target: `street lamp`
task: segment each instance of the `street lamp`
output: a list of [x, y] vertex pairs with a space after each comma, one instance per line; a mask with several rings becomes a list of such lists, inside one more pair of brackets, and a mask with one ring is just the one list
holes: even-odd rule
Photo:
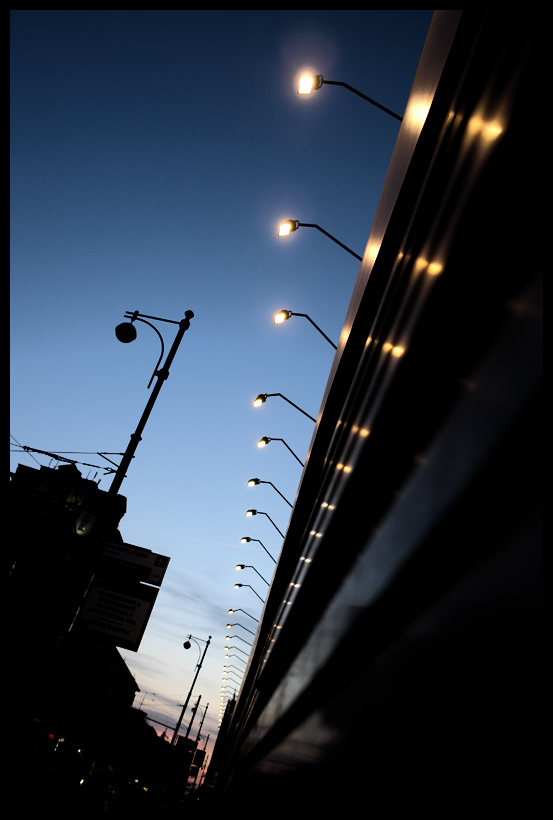
[[[238, 638], [251, 647], [254, 645], [250, 643], [244, 639], [240, 636], [236, 635], [226, 635], [224, 640], [229, 640], [233, 638]], [[228, 628], [232, 625], [228, 624], [227, 626]], [[236, 624], [239, 625], [241, 624]]]
[[256, 618], [244, 610], [240, 608], [236, 608], [238, 609], [231, 609], [227, 610], [228, 615], [229, 614], [233, 614], [237, 611], [242, 611], [257, 623], [259, 621]]
[[278, 393], [272, 394], [260, 394], [254, 399], [253, 404], [254, 407], [257, 407], [264, 403], [268, 397], [277, 396], [281, 397], [290, 404], [314, 422], [317, 420], [315, 419], [295, 404], [282, 394]]
[[303, 468], [305, 466], [298, 457], [289, 446], [284, 439], [280, 438], [276, 438], [264, 436], [258, 441], [257, 446], [260, 449], [264, 447], [271, 441], [277, 440], [282, 442], [287, 448], [294, 457], [300, 464]]
[[258, 572], [256, 568], [251, 565], [238, 564], [235, 566], [235, 570], [240, 571], [246, 568], [253, 568], [254, 570], [265, 583], [270, 587], [270, 583]]
[[[130, 322], [119, 324], [115, 332], [118, 339], [123, 343], [129, 343], [136, 339], [137, 333], [133, 323], [140, 320], [154, 329], [161, 341], [161, 354], [148, 385], [149, 390], [154, 378], [158, 379], [136, 429], [130, 437], [130, 441], [116, 472], [108, 493], [113, 496], [117, 495], [138, 445], [150, 414], [164, 382], [169, 377], [169, 370], [184, 334], [190, 326], [190, 320], [195, 316], [191, 310], [186, 310], [184, 319], [177, 321], [144, 315], [137, 311], [124, 313], [126, 318], [130, 318]], [[173, 344], [161, 369], [158, 368], [164, 353], [164, 347], [163, 338], [155, 326], [150, 323], [146, 319], [177, 324], [179, 328]]]
[[[246, 652], [238, 647], [232, 646], [227, 646], [227, 645], [224, 647], [225, 651], [230, 651], [230, 649], [235, 649], [248, 657], [249, 653]], [[225, 655], [225, 659], [227, 657], [232, 657], [232, 655]]]
[[259, 595], [251, 585], [245, 584], [235, 584], [233, 588], [237, 589], [240, 588], [245, 587], [249, 587], [264, 604], [264, 599]]
[[247, 543], [251, 541], [255, 541], [261, 544], [261, 545], [265, 551], [273, 561], [276, 565], [276, 560], [270, 553], [260, 540], [248, 537], [243, 537], [240, 539], [240, 543]]
[[296, 230], [300, 227], [310, 227], [315, 228], [325, 235], [360, 261], [362, 261], [362, 257], [357, 254], [338, 240], [336, 238], [316, 224], [310, 223], [302, 223], [297, 220], [288, 220], [280, 224], [278, 235], [281, 236], [287, 236], [292, 232]]
[[272, 482], [268, 481], [261, 480], [258, 478], [253, 478], [247, 481], [247, 486], [250, 487], [256, 486], [262, 483], [270, 484], [273, 488], [283, 499], [291, 508], [293, 506], [276, 487]]
[[280, 324], [287, 320], [293, 316], [299, 316], [307, 318], [308, 320], [319, 332], [329, 343], [336, 351], [337, 347], [313, 320], [306, 314], [301, 313], [297, 313], [284, 309], [275, 315], [274, 320], [274, 324]]
[[309, 74], [305, 74], [300, 79], [297, 93], [300, 95], [307, 95], [314, 91], [318, 90], [325, 84], [345, 87], [349, 90], [399, 121], [402, 122], [403, 118], [352, 87], [344, 82], [323, 80], [323, 75]]
[[266, 516], [271, 522], [280, 535], [284, 538], [284, 535], [279, 529], [266, 512], [255, 510], [257, 509], [250, 509], [245, 512], [246, 517], [254, 516], [258, 514], [262, 514]]
[[[196, 671], [191, 686], [184, 704], [178, 721], [175, 728], [171, 742], [171, 746], [175, 746], [177, 741], [178, 733], [195, 684], [198, 675], [203, 663], [212, 636], [208, 636], [207, 642], [194, 636], [189, 635], [187, 640], [183, 644], [184, 649], [188, 650], [191, 646], [190, 640], [197, 644], [201, 657], [196, 667]], [[203, 655], [201, 655], [201, 648], [197, 641], [199, 640], [206, 643]], [[191, 725], [190, 723], [185, 737], [187, 737], [190, 730]]]

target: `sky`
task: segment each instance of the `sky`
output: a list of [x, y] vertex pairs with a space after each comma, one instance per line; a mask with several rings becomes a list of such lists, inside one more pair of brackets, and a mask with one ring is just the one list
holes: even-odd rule
[[[241, 536], [258, 539], [277, 560], [283, 540], [267, 516], [285, 533], [291, 509], [269, 483], [247, 488], [250, 477], [271, 483], [293, 504], [302, 469], [280, 440], [258, 450], [260, 437], [282, 438], [303, 463], [315, 425], [279, 396], [254, 409], [251, 402], [260, 393], [281, 393], [316, 419], [335, 351], [302, 316], [275, 326], [273, 317], [281, 308], [308, 315], [337, 344], [360, 263], [316, 229], [301, 228], [286, 238], [278, 237], [278, 224], [288, 218], [319, 225], [362, 257], [400, 126], [393, 118], [343, 88], [328, 85], [306, 98], [296, 94], [298, 76], [305, 70], [345, 82], [399, 114], [404, 111], [432, 16], [431, 10], [320, 11], [18, 10], [11, 12], [11, 382], [10, 466], [57, 466], [48, 456], [18, 452], [17, 443], [97, 465], [104, 463], [96, 452], [123, 453], [149, 399], [147, 386], [161, 350], [155, 331], [137, 322], [138, 340], [124, 346], [113, 333], [127, 310], [180, 322], [187, 309], [195, 313], [160, 393], [120, 492], [127, 497], [127, 512], [119, 525], [124, 541], [172, 558], [139, 651], [120, 650], [141, 690], [135, 699], [161, 734], [164, 722], [174, 728], [206, 641], [213, 636], [182, 726], [187, 726], [197, 695], [207, 708], [200, 745], [210, 752], [216, 739], [226, 640], [230, 633], [237, 692], [252, 635], [268, 588], [255, 570], [270, 582], [275, 564], [257, 541], [240, 545]], [[83, 474], [108, 491], [112, 479], [100, 468], [77, 465]], [[169, 350], [177, 325], [156, 323]], [[227, 631], [228, 608], [240, 609], [229, 621], [240, 624]], [[198, 640], [188, 652], [182, 646], [189, 633]], [[268, 514], [246, 519], [249, 507]]]

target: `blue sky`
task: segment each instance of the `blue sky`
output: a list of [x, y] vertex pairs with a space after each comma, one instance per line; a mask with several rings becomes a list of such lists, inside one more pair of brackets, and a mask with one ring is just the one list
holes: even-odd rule
[[[122, 489], [129, 502], [120, 529], [125, 541], [171, 556], [171, 562], [138, 654], [121, 650], [142, 691], [136, 700], [154, 719], [174, 725], [192, 679], [199, 651], [181, 649], [187, 634], [213, 639], [194, 691], [209, 708], [201, 735], [216, 736], [228, 607], [241, 608], [258, 618], [262, 604], [249, 588], [233, 590], [236, 581], [251, 585], [263, 597], [267, 588], [251, 568], [237, 574], [236, 563], [252, 564], [270, 580], [274, 565], [258, 543], [239, 544], [242, 535], [259, 538], [277, 558], [282, 540], [265, 515], [246, 520], [246, 508], [264, 510], [284, 532], [291, 510], [269, 484], [246, 488], [251, 476], [271, 482], [293, 502], [302, 469], [279, 441], [259, 451], [255, 443], [263, 436], [283, 438], [304, 461], [314, 424], [277, 396], [256, 410], [251, 403], [258, 393], [282, 393], [316, 418], [335, 352], [304, 318], [296, 317], [276, 327], [272, 316], [282, 308], [307, 314], [337, 343], [360, 264], [316, 230], [303, 228], [285, 239], [277, 237], [278, 222], [290, 218], [318, 224], [362, 256], [399, 129], [399, 122], [342, 88], [326, 86], [306, 99], [296, 95], [296, 79], [303, 68], [349, 84], [401, 115], [404, 111], [432, 15], [432, 11], [11, 11], [11, 433], [20, 444], [54, 452], [124, 452], [148, 399], [147, 385], [160, 351], [157, 335], [143, 324], [133, 345], [120, 345], [113, 332], [128, 310], [179, 321], [190, 308], [195, 314], [155, 406]], [[39, 467], [29, 455], [10, 452], [11, 470], [21, 463]], [[159, 324], [168, 350], [174, 338], [173, 325]], [[249, 628], [254, 621], [239, 612], [235, 618]], [[100, 488], [107, 490], [111, 480], [99, 472]], [[81, 460], [101, 464], [99, 456], [82, 455]], [[93, 478], [97, 470], [81, 466], [83, 475]]]

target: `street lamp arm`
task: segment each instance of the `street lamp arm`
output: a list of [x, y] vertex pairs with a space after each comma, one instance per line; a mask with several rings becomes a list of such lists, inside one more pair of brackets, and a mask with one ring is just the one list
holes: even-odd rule
[[271, 438], [271, 440], [278, 440], [282, 442], [287, 448], [298, 462], [299, 462], [302, 467], [304, 467], [304, 464], [299, 458], [287, 444], [282, 438]]
[[282, 394], [280, 393], [276, 393], [274, 394], [266, 394], [269, 396], [279, 396], [281, 397], [307, 417], [314, 422], [316, 422], [316, 419], [311, 416], [306, 412], [304, 411], [298, 406]]
[[312, 227], [317, 229], [333, 241], [352, 255], [360, 261], [362, 261], [362, 257], [357, 254], [348, 247], [346, 246], [329, 233], [316, 224], [308, 223], [303, 223], [299, 222], [298, 225], [304, 227]]
[[158, 373], [158, 368], [164, 354], [164, 343], [163, 338], [161, 334], [157, 328], [152, 324], [139, 316], [135, 316], [133, 320], [140, 321], [146, 324], [152, 328], [157, 334], [160, 340], [161, 344], [161, 353], [153, 372], [152, 376], [148, 385], [147, 389], [150, 389], [152, 382], [154, 378]]
[[308, 320], [315, 328], [329, 343], [336, 351], [337, 347], [330, 339], [321, 329], [311, 318], [311, 317], [306, 314], [301, 313], [297, 313], [290, 311], [291, 315], [300, 316], [308, 319]]
[[327, 84], [344, 87], [385, 112], [399, 121], [402, 122], [403, 118], [382, 105], [344, 82], [334, 81], [330, 81], [322, 79], [322, 84]]
[[293, 506], [280, 491], [276, 487], [273, 483], [269, 481], [265, 481], [261, 480], [260, 483], [265, 483], [270, 484], [292, 509]]

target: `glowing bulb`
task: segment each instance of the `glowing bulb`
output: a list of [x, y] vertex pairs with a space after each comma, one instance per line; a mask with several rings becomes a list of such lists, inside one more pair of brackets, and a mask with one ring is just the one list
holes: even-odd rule
[[291, 226], [289, 222], [285, 222], [279, 226], [279, 231], [278, 235], [281, 236], [288, 236], [291, 231]]
[[314, 77], [311, 75], [301, 77], [298, 89], [298, 94], [308, 94], [312, 92], [314, 81]]

